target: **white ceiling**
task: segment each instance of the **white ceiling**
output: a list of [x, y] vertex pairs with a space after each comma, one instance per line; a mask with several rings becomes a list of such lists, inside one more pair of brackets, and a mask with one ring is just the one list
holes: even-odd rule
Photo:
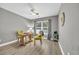
[[[27, 3], [0, 3], [0, 7], [4, 8], [5, 9], [15, 13], [22, 16], [27, 18], [30, 19], [35, 19], [45, 17], [58, 15], [59, 9], [61, 5], [60, 3], [29, 3], [31, 4]], [[39, 13], [39, 16], [38, 16], [34, 14], [29, 10], [32, 8], [34, 8], [36, 11], [37, 12]]]

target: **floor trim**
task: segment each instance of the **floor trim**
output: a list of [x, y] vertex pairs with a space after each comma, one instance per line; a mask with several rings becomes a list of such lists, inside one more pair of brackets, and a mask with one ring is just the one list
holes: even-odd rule
[[58, 43], [61, 50], [62, 55], [65, 55], [61, 45], [59, 41]]
[[14, 43], [18, 41], [16, 40], [12, 41], [6, 43], [0, 44], [0, 48], [1, 47]]

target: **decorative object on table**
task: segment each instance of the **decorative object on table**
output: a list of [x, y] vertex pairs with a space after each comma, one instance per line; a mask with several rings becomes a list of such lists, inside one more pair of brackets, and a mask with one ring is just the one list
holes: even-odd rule
[[54, 41], [58, 41], [59, 37], [57, 30], [56, 32], [55, 30], [53, 34], [54, 40]]
[[61, 12], [59, 16], [60, 17], [61, 25], [64, 26], [65, 22], [65, 13], [63, 12]]

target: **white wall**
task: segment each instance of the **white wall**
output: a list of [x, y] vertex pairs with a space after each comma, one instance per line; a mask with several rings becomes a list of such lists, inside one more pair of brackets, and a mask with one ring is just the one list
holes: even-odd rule
[[75, 4], [71, 3], [72, 4], [62, 4], [60, 11], [60, 14], [63, 10], [65, 13], [65, 23], [63, 27], [61, 25], [60, 18], [59, 21], [59, 31], [60, 37], [59, 41], [65, 54], [69, 54], [67, 53], [72, 54], [79, 54], [79, 4]]
[[33, 22], [20, 16], [8, 11], [1, 8], [0, 9], [0, 44], [3, 43], [11, 41], [16, 40], [16, 31], [18, 30], [22, 30], [27, 31], [28, 29], [27, 25], [33, 26]]

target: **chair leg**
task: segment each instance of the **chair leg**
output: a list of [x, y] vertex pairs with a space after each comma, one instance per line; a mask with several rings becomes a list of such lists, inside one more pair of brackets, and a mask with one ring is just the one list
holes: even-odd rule
[[18, 38], [18, 42], [20, 46], [20, 38], [18, 36], [17, 40]]
[[40, 38], [40, 42], [42, 46], [42, 40]]
[[36, 40], [34, 38], [34, 47], [36, 44]]

